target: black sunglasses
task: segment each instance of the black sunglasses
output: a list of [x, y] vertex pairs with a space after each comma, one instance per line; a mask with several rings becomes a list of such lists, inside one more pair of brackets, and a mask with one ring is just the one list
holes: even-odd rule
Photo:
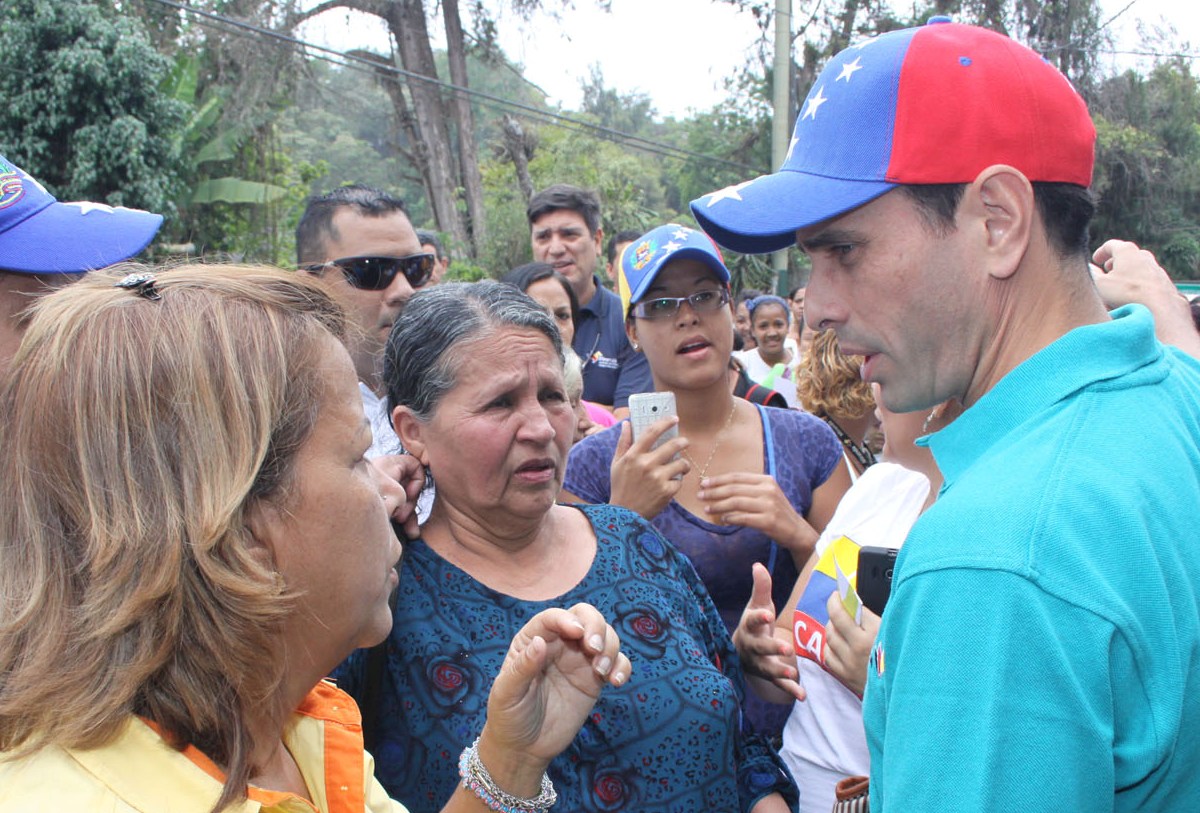
[[364, 290], [379, 291], [387, 289], [392, 283], [398, 273], [402, 273], [410, 286], [415, 289], [427, 284], [431, 277], [436, 259], [433, 253], [422, 253], [402, 257], [376, 256], [351, 257], [332, 260], [326, 263], [303, 266], [306, 271], [319, 272], [328, 266], [335, 266], [341, 270], [347, 280], [353, 287]]

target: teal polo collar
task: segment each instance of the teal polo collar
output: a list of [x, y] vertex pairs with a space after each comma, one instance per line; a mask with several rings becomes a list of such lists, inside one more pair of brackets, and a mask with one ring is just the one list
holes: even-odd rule
[[1145, 367], [1147, 380], [1125, 379], [1121, 386], [1129, 386], [1163, 377], [1167, 370], [1153, 367], [1164, 356], [1164, 347], [1155, 339], [1153, 318], [1144, 306], [1130, 305], [1112, 311], [1110, 321], [1076, 328], [1022, 362], [949, 426], [935, 433], [918, 439], [917, 444], [930, 447], [947, 484], [953, 482], [960, 474], [1012, 431], [1032, 418], [1088, 386], [1127, 375]]

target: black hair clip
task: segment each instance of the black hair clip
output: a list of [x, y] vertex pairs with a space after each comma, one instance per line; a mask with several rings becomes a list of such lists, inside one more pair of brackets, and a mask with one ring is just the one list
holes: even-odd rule
[[130, 273], [114, 284], [114, 287], [127, 289], [147, 299], [155, 301], [160, 300], [161, 296], [156, 287], [156, 277], [150, 273]]

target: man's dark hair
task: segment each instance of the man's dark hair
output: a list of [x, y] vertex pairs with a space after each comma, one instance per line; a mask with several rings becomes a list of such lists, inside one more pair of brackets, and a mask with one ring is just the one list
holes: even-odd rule
[[[1046, 182], [1032, 182], [1035, 200], [1052, 248], [1063, 258], [1087, 256], [1089, 248], [1089, 224], [1096, 210], [1095, 198], [1089, 189], [1074, 184]], [[916, 203], [928, 227], [935, 233], [943, 236], [954, 230], [957, 210], [967, 184], [934, 184], [930, 185], [905, 185], [900, 188]]]
[[601, 219], [600, 200], [595, 192], [566, 184], [554, 184], [534, 195], [527, 208], [527, 218], [530, 225], [545, 214], [560, 210], [569, 210], [577, 212], [585, 222], [590, 235], [594, 237], [600, 227]]
[[447, 256], [442, 242], [435, 232], [423, 229], [417, 229], [416, 234], [419, 242], [422, 246], [429, 245], [433, 246], [437, 260], [445, 260]]
[[737, 294], [735, 304], [739, 305], [752, 299], [765, 295], [765, 291], [755, 288], [744, 288]]
[[408, 210], [403, 200], [376, 188], [358, 184], [341, 186], [325, 194], [312, 196], [307, 200], [305, 209], [296, 228], [296, 245], [297, 259], [300, 264], [324, 261], [324, 250], [326, 238], [338, 236], [332, 222], [337, 210], [346, 207], [351, 207], [364, 217], [381, 217], [397, 212], [408, 216]]
[[626, 229], [618, 232], [610, 238], [607, 244], [606, 249], [607, 263], [612, 264], [616, 258], [616, 248], [619, 243], [630, 243], [635, 241], [642, 236], [643, 232], [639, 230]]

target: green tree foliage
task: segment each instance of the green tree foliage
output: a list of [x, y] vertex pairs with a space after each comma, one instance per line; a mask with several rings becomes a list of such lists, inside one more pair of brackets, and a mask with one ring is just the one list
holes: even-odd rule
[[[647, 228], [657, 224], [662, 217], [664, 199], [658, 168], [653, 160], [609, 141], [597, 139], [589, 133], [547, 126], [537, 129], [537, 145], [528, 167], [535, 190], [561, 182], [596, 190], [603, 204], [602, 227], [609, 234], [622, 229]], [[511, 162], [499, 155], [483, 165], [484, 194], [488, 202], [488, 232], [491, 236], [480, 263], [491, 276], [499, 276], [511, 268], [531, 260], [529, 228], [525, 215], [526, 203], [516, 184]]]
[[582, 110], [595, 118], [598, 125], [621, 132], [638, 135], [650, 135], [662, 130], [655, 123], [656, 112], [651, 99], [643, 93], [622, 94], [614, 89], [605, 86], [601, 68], [597, 65], [591, 65], [589, 78], [582, 82], [583, 97]]
[[1100, 207], [1092, 232], [1097, 241], [1111, 237], [1132, 240], [1155, 252], [1163, 266], [1177, 279], [1200, 278], [1200, 89], [1187, 61], [1176, 59], [1158, 64], [1146, 77], [1130, 71], [1102, 82], [1091, 107], [1098, 131], [1096, 172], [1093, 187], [1100, 195]]
[[304, 68], [304, 81], [299, 83], [293, 104], [281, 118], [280, 145], [294, 160], [311, 166], [314, 170], [304, 191], [308, 194], [321, 194], [344, 184], [363, 183], [379, 187], [405, 199], [414, 223], [421, 225], [431, 222], [432, 216], [425, 199], [422, 179], [407, 157], [408, 144], [404, 132], [397, 124], [388, 96], [370, 71], [310, 61]]
[[[290, 106], [304, 64], [297, 49], [288, 44], [252, 31], [216, 26], [208, 18], [186, 14], [179, 16], [173, 54], [181, 77], [180, 94], [197, 111], [190, 123], [186, 147], [189, 187], [181, 203], [181, 221], [173, 232], [180, 242], [191, 243], [198, 254], [223, 256], [234, 260], [283, 264], [294, 262], [292, 233], [306, 180], [319, 169], [288, 153], [282, 146], [278, 120]], [[268, 32], [281, 26], [294, 5], [293, 0], [191, 0], [189, 6], [231, 17]]]
[[0, 122], [0, 150], [64, 199], [85, 199], [173, 214], [184, 176], [178, 136], [189, 114], [187, 105], [172, 98], [161, 87], [171, 62], [155, 49], [138, 17], [122, 15], [112, 0], [6, 0], [0, 7]]
[[[735, 165], [696, 160], [674, 163], [671, 168], [672, 199], [677, 209], [687, 212], [689, 202], [713, 191], [771, 171], [771, 88], [770, 73], [743, 71], [729, 81], [726, 100], [679, 123], [684, 147], [695, 154], [719, 157]], [[771, 289], [774, 273], [768, 257], [727, 254], [725, 258], [735, 291], [747, 288]], [[793, 264], [800, 258], [791, 251]], [[689, 211], [686, 222], [691, 223]]]

